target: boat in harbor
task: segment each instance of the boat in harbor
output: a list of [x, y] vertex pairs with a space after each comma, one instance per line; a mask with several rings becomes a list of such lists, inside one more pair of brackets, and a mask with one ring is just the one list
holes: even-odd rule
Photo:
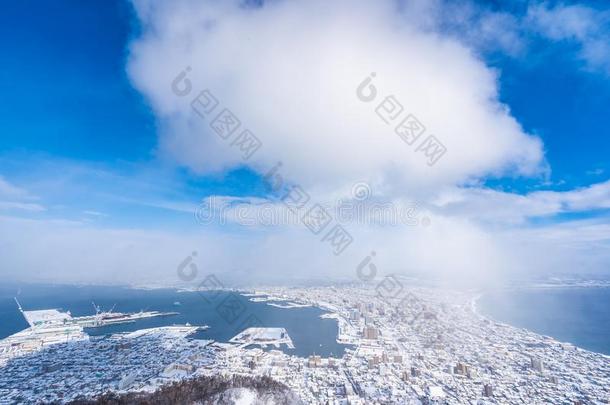
[[114, 307], [108, 311], [103, 311], [93, 303], [94, 308], [96, 311], [96, 315], [70, 318], [72, 322], [85, 328], [90, 328], [99, 327], [116, 324], [132, 323], [138, 320], [156, 317], [164, 317], [178, 315], [178, 312], [141, 311], [136, 313], [128, 313], [114, 312]]

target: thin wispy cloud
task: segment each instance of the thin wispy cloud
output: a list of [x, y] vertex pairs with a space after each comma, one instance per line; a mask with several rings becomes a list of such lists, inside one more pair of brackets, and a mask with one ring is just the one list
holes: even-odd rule
[[578, 45], [578, 56], [585, 64], [588, 69], [603, 72], [610, 75], [610, 12], [578, 4], [564, 4], [560, 3], [554, 6], [547, 2], [543, 2], [529, 7], [526, 21], [530, 28], [553, 41], [563, 41]]

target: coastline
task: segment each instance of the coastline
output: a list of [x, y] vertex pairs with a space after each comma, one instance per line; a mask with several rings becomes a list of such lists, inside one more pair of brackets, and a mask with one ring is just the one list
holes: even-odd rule
[[561, 344], [567, 344], [575, 347], [579, 350], [585, 351], [596, 355], [600, 355], [610, 360], [610, 355], [602, 352], [589, 349], [583, 347], [579, 344], [571, 341], [565, 341], [551, 335], [547, 335], [536, 331], [530, 328], [511, 324], [482, 313], [480, 303], [483, 296], [496, 292], [502, 292], [506, 293], [524, 291], [533, 291], [556, 290], [592, 289], [596, 288], [605, 289], [610, 289], [610, 285], [605, 284], [595, 285], [569, 284], [571, 285], [533, 285], [518, 287], [511, 287], [486, 291], [476, 293], [470, 300], [470, 308], [474, 315], [481, 319], [503, 326], [515, 329], [521, 329], [545, 339], [550, 339], [555, 342]]
[[[340, 345], [346, 356], [331, 350], [330, 355], [320, 352], [322, 344], [312, 346], [314, 355], [305, 356], [290, 351], [233, 346], [212, 337], [206, 337], [204, 342], [183, 339], [166, 344], [158, 333], [133, 332], [127, 335], [136, 337], [129, 350], [138, 354], [132, 363], [116, 362], [112, 356], [103, 362], [102, 372], [113, 375], [111, 384], [120, 384], [128, 376], [136, 376], [134, 390], [146, 386], [148, 378], [181, 378], [198, 373], [235, 373], [260, 374], [279, 367], [282, 371], [277, 377], [314, 402], [319, 384], [332, 391], [338, 378], [355, 390], [372, 383], [384, 384], [393, 380], [396, 394], [388, 403], [405, 403], [404, 388], [423, 393], [428, 386], [440, 387], [448, 392], [459, 384], [461, 403], [472, 402], [480, 398], [482, 385], [494, 380], [494, 391], [509, 403], [518, 403], [520, 398], [530, 398], [532, 403], [547, 403], [550, 399], [568, 402], [583, 398], [600, 401], [606, 397], [610, 367], [607, 356], [561, 343], [555, 339], [494, 321], [484, 321], [487, 317], [480, 315], [482, 290], [461, 291], [429, 288], [411, 288], [407, 299], [382, 297], [373, 289], [350, 287], [342, 289], [320, 287], [303, 289], [285, 288], [256, 289], [256, 296], [276, 297], [285, 301], [310, 304], [325, 313], [319, 317], [345, 322], [337, 337], [337, 323], [328, 324], [326, 342]], [[66, 367], [60, 367], [61, 373], [46, 373], [40, 383], [46, 386], [56, 385], [62, 393], [81, 394], [63, 384], [75, 370], [72, 358], [88, 358], [82, 354], [105, 344], [107, 339], [94, 339], [91, 345], [62, 345], [53, 359], [66, 359]], [[40, 359], [47, 359], [44, 351], [17, 360], [9, 369], [0, 369], [12, 378], [14, 387], [24, 387], [25, 378], [38, 371]], [[243, 299], [275, 310], [272, 300], [252, 300], [252, 289], [242, 289]], [[313, 388], [297, 376], [305, 370], [311, 375], [324, 375]], [[366, 318], [352, 316], [355, 309], [368, 314], [374, 337], [363, 334]], [[157, 368], [145, 365], [157, 363], [158, 351], [150, 345], [158, 345], [172, 350], [160, 350], [166, 358]], [[455, 367], [466, 368], [466, 378], [455, 378]], [[148, 374], [140, 378], [135, 371], [144, 368]], [[287, 315], [285, 322], [299, 316], [279, 310]], [[532, 358], [540, 363], [539, 370], [532, 368]], [[27, 394], [36, 399], [39, 393], [29, 390]], [[410, 373], [408, 382], [401, 378], [405, 372]], [[249, 361], [257, 361], [256, 367], [252, 368]], [[488, 367], [495, 364], [493, 373]], [[120, 375], [115, 371], [121, 366]]]

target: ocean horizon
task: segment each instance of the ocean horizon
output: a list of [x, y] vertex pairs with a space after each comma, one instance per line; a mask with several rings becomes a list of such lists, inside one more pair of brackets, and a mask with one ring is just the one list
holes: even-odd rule
[[549, 288], [535, 287], [501, 290], [496, 290], [483, 293], [476, 301], [476, 309], [479, 314], [493, 320], [516, 327], [526, 329], [541, 335], [549, 336], [559, 341], [573, 344], [580, 348], [610, 356], [610, 301], [610, 287], [570, 287]]

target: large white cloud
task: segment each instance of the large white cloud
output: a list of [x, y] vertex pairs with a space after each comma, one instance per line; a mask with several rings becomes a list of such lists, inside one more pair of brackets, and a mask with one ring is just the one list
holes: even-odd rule
[[[541, 140], [524, 131], [498, 97], [498, 75], [470, 48], [494, 42], [511, 51], [520, 48], [512, 16], [453, 6], [448, 12], [440, 1], [271, 1], [260, 7], [243, 7], [240, 1], [190, 1], [161, 2], [138, 0], [135, 4], [143, 32], [130, 46], [128, 69], [132, 81], [152, 105], [159, 121], [160, 153], [199, 173], [222, 172], [246, 163], [263, 175], [280, 160], [283, 178], [302, 185], [316, 202], [325, 203], [350, 198], [354, 181], [368, 181], [374, 194], [367, 203], [419, 204], [419, 218], [428, 217], [430, 226], [381, 226], [359, 223], [345, 224], [355, 240], [346, 253], [336, 258], [328, 245], [301, 224], [292, 222], [286, 226], [206, 227], [201, 231], [102, 229], [93, 225], [0, 217], [0, 249], [4, 266], [28, 278], [37, 276], [64, 280], [146, 283], [153, 281], [174, 284], [176, 265], [195, 249], [202, 275], [211, 271], [228, 280], [255, 281], [339, 277], [356, 280], [355, 268], [373, 249], [380, 276], [394, 272], [413, 271], [436, 275], [448, 283], [488, 281], [507, 275], [577, 269], [599, 270], [608, 264], [608, 226], [602, 219], [533, 227], [527, 219], [608, 207], [608, 183], [562, 193], [542, 192], [519, 195], [472, 186], [490, 175], [538, 176], [547, 170]], [[228, 107], [264, 144], [249, 160], [244, 160], [236, 148], [209, 129], [210, 116], [202, 119], [191, 109], [191, 100], [207, 87], [221, 103], [214, 112]], [[405, 107], [399, 119], [414, 113], [427, 129], [415, 145], [409, 146], [375, 112], [375, 107], [390, 94]], [[432, 133], [448, 148], [446, 154], [432, 167], [416, 146]], [[168, 192], [139, 203], [189, 212], [194, 202], [162, 199]], [[377, 100], [366, 104], [356, 96], [356, 88], [373, 71]], [[191, 91], [183, 97], [172, 92], [172, 81], [188, 66]], [[459, 30], [476, 20], [460, 41], [447, 25]], [[0, 181], [0, 189], [14, 194], [16, 188]], [[267, 202], [271, 210], [286, 211], [278, 202]], [[136, 204], [138, 199], [127, 198], [136, 191], [118, 197]], [[135, 189], [128, 181], [116, 188]], [[227, 218], [235, 219], [235, 206]], [[247, 197], [243, 201], [265, 202]]]
[[[248, 260], [265, 268], [292, 267], [291, 260], [307, 253], [300, 266], [317, 275], [322, 267], [336, 275], [354, 270], [354, 261], [374, 248], [381, 252], [377, 259], [387, 271], [416, 270], [442, 275], [446, 280], [479, 279], [528, 267], [532, 251], [512, 239], [515, 234], [534, 241], [536, 232], [526, 226], [527, 218], [601, 207], [595, 196], [606, 189], [606, 185], [565, 193], [535, 193], [523, 196], [483, 189], [461, 189], [490, 175], [535, 176], [547, 173], [542, 144], [537, 137], [527, 134], [499, 100], [497, 72], [487, 66], [474, 48], [497, 47], [515, 55], [521, 51], [521, 23], [513, 16], [481, 9], [467, 2], [447, 9], [443, 2], [345, 1], [270, 1], [259, 7], [245, 7], [239, 2], [197, 2], [186, 0], [162, 4], [144, 0], [135, 2], [144, 33], [131, 44], [128, 69], [134, 83], [147, 97], [160, 120], [161, 152], [200, 173], [223, 171], [246, 163], [262, 174], [282, 160], [282, 175], [325, 201], [346, 198], [352, 182], [366, 180], [371, 184], [376, 198], [401, 203], [415, 199], [433, 226], [383, 228], [352, 225], [358, 253], [336, 262], [309, 234], [290, 228], [275, 228], [266, 234], [264, 246], [274, 246], [280, 254], [274, 257], [276, 265], [266, 263], [262, 252]], [[263, 147], [245, 162], [236, 149], [209, 129], [209, 122], [222, 107], [231, 108], [242, 124], [262, 140]], [[414, 145], [408, 146], [393, 132], [397, 122], [408, 114], [414, 114], [427, 129]], [[417, 144], [432, 133], [448, 148], [446, 154], [433, 166], [429, 166], [424, 155], [417, 152]], [[201, 119], [190, 107], [194, 96], [208, 88], [221, 103], [211, 116]], [[396, 121], [384, 123], [374, 110], [386, 96], [393, 96], [405, 109]], [[375, 101], [364, 102], [356, 96], [356, 88], [374, 71]], [[180, 97], [172, 91], [172, 80], [187, 68], [191, 91]], [[554, 266], [540, 256], [535, 270], [548, 271]], [[553, 243], [543, 238], [531, 245], [544, 249]]]
[[[278, 161], [282, 161], [285, 176], [305, 186], [332, 189], [360, 179], [400, 186], [403, 193], [434, 189], [442, 185], [457, 184], [492, 173], [498, 174], [512, 172], [529, 175], [538, 173], [544, 164], [542, 146], [538, 139], [525, 133], [506, 107], [499, 102], [496, 73], [459, 42], [430, 31], [422, 31], [401, 14], [396, 3], [389, 1], [364, 2], [286, 1], [269, 2], [259, 8], [244, 8], [237, 2], [206, 2], [182, 1], [160, 4], [141, 1], [136, 3], [145, 32], [131, 46], [129, 72], [136, 86], [148, 97], [162, 123], [162, 149], [181, 162], [201, 172], [223, 170], [243, 163], [238, 152], [209, 129], [208, 124], [191, 110], [189, 103], [201, 89], [207, 88], [263, 141], [263, 147], [246, 163], [264, 173]], [[413, 113], [426, 127], [426, 133], [412, 146], [407, 145], [392, 130], [407, 113]], [[422, 152], [416, 152], [417, 146], [429, 133], [434, 135], [447, 147], [447, 152], [433, 167], [429, 167]], [[386, 124], [373, 111], [385, 97], [393, 94], [404, 107], [404, 112], [394, 123]], [[171, 91], [171, 82], [187, 65], [192, 69], [188, 76], [193, 85], [193, 93], [180, 98]], [[379, 92], [374, 102], [364, 103], [356, 97], [356, 87], [372, 72], [377, 73], [373, 83]]]

